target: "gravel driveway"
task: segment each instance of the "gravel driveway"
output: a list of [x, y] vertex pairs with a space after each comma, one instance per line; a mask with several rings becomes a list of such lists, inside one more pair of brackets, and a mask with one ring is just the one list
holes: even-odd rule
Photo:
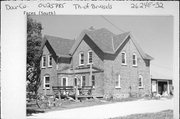
[[123, 116], [132, 114], [143, 113], [158, 112], [163, 110], [172, 109], [173, 109], [173, 99], [169, 99], [151, 100], [142, 100], [141, 98], [141, 100], [126, 102], [120, 102], [109, 104], [93, 106], [89, 107], [85, 107], [73, 109], [64, 110], [48, 112], [46, 113], [34, 114], [26, 118], [30, 119], [34, 118], [39, 119], [48, 119], [46, 118], [53, 119], [101, 119], [115, 117]]

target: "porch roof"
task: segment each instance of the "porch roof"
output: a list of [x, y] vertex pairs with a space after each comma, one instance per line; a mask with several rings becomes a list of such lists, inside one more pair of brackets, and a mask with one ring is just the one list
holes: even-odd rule
[[[83, 64], [83, 66], [79, 66], [75, 68], [74, 67], [74, 71], [73, 68], [67, 68], [60, 70], [57, 71], [58, 74], [72, 74], [70, 75], [75, 74], [77, 74], [90, 73], [90, 69], [91, 70], [89, 65], [84, 66]], [[104, 72], [103, 71], [103, 70], [94, 66], [92, 66], [92, 73]]]

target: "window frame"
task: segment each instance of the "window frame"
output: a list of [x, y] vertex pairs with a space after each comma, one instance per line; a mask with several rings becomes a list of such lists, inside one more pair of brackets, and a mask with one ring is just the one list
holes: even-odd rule
[[[95, 78], [96, 80], [95, 75], [92, 75], [91, 80], [91, 84], [94, 89], [95, 87]], [[93, 82], [93, 78], [94, 76], [94, 80]], [[94, 81], [94, 86], [93, 84]]]
[[[133, 53], [133, 56], [135, 56], [135, 59], [132, 57], [132, 58], [133, 64], [132, 62], [133, 65], [131, 66], [137, 66], [137, 54], [135, 53]], [[135, 60], [135, 64], [134, 65], [134, 60]]]
[[63, 83], [63, 79], [65, 78], [66, 80], [66, 85], [65, 86], [68, 86], [68, 77], [62, 77], [61, 78], [61, 86], [64, 86]]
[[[88, 53], [88, 64], [92, 64], [93, 64], [93, 54], [92, 50], [89, 50]], [[91, 52], [92, 54], [91, 58], [92, 56], [91, 61], [92, 59], [91, 63], [90, 62], [90, 54], [89, 54]]]
[[[84, 57], [84, 52], [79, 52], [79, 66], [85, 65], [84, 64], [84, 60], [85, 62]], [[81, 58], [82, 60], [81, 54], [83, 54], [83, 64], [81, 64]]]
[[[41, 68], [46, 68], [46, 57], [47, 56], [43, 55], [41, 61]], [[45, 62], [44, 60], [45, 58]], [[45, 64], [45, 65], [44, 66], [44, 64]]]
[[118, 81], [118, 85], [117, 86], [115, 81], [115, 88], [118, 88], [116, 89], [121, 88], [121, 77], [119, 73], [118, 77], [119, 78], [115, 80]]
[[[139, 77], [138, 77], [138, 86], [139, 88], [144, 88], [144, 84], [143, 84], [143, 76], [142, 75], [139, 75]], [[140, 84], [140, 81], [141, 81], [141, 86], [139, 85]], [[141, 79], [141, 80], [140, 80]]]
[[[44, 78], [44, 88], [42, 89], [50, 90], [50, 75], [45, 75]], [[49, 77], [49, 83], [46, 83], [46, 77]], [[46, 85], [49, 85], [49, 87], [46, 87]]]
[[[48, 56], [48, 67], [52, 67], [53, 59], [51, 54], [49, 55]], [[51, 59], [51, 66], [50, 63], [50, 57]]]
[[[81, 77], [81, 86], [86, 86], [86, 77], [87, 76], [83, 75]], [[83, 77], [85, 77], [85, 85], [83, 85]]]
[[[127, 61], [126, 52], [124, 50], [121, 54], [121, 64], [123, 65], [127, 65]], [[123, 53], [124, 55], [125, 63], [123, 63]]]

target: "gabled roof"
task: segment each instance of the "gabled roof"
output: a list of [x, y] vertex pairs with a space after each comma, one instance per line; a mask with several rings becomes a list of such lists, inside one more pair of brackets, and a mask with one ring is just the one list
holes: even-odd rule
[[[100, 28], [102, 29], [90, 30], [83, 30], [79, 36], [76, 40], [77, 40], [71, 49], [70, 52], [71, 56], [73, 54], [83, 39], [86, 34], [104, 53], [114, 54], [123, 43], [127, 40], [128, 36], [130, 36], [131, 38], [131, 36], [130, 32], [126, 32], [121, 34], [115, 35], [117, 34], [114, 34], [108, 30], [104, 28]], [[143, 58], [146, 59], [153, 59], [152, 57], [144, 53], [143, 51], [134, 39], [132, 37], [133, 42]]]
[[51, 36], [47, 35], [45, 35], [44, 38], [44, 42], [45, 44], [47, 40], [55, 52], [57, 56], [68, 56], [69, 54], [69, 52], [73, 45], [75, 41], [75, 40], [66, 39], [58, 37]]

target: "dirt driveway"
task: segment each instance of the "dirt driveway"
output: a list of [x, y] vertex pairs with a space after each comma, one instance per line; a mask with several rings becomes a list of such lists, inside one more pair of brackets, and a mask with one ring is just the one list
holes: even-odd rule
[[169, 99], [151, 100], [142, 100], [141, 98], [141, 100], [126, 102], [120, 102], [109, 104], [93, 106], [89, 107], [85, 107], [73, 109], [56, 111], [49, 112], [45, 113], [35, 114], [26, 118], [30, 119], [34, 118], [39, 119], [99, 119], [110, 118], [115, 117], [128, 115], [132, 114], [143, 113], [158, 112], [163, 110], [172, 109], [173, 109], [173, 99]]

